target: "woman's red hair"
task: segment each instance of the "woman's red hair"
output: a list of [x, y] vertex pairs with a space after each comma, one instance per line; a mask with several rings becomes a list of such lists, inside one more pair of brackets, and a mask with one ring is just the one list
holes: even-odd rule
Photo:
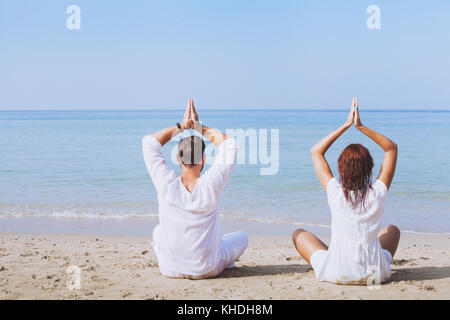
[[353, 209], [359, 204], [364, 205], [368, 192], [372, 187], [372, 170], [374, 165], [373, 160], [367, 148], [366, 148], [360, 144], [349, 144], [342, 152], [338, 160], [338, 169], [345, 198], [351, 205]]

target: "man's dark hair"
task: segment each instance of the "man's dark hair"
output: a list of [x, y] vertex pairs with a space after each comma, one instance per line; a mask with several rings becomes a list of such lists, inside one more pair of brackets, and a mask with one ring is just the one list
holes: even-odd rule
[[197, 164], [201, 163], [203, 158], [205, 148], [205, 144], [202, 138], [198, 136], [191, 136], [183, 138], [179, 143], [178, 146], [178, 156], [181, 163], [185, 166], [190, 168]]

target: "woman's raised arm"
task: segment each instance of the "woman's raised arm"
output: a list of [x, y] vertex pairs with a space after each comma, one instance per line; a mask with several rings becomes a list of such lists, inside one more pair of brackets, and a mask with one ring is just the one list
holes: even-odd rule
[[380, 173], [378, 177], [386, 186], [389, 189], [393, 179], [395, 173], [397, 158], [398, 151], [397, 144], [392, 141], [380, 133], [366, 127], [362, 124], [360, 119], [357, 101], [356, 102], [356, 110], [354, 120], [355, 127], [360, 131], [366, 135], [376, 143], [383, 149], [385, 153], [381, 168]]
[[332, 132], [311, 148], [311, 154], [314, 167], [319, 180], [325, 190], [329, 181], [333, 176], [328, 163], [324, 156], [326, 152], [329, 148], [346, 130], [352, 126], [354, 119], [355, 109], [353, 104], [348, 118], [344, 124], [336, 130]]

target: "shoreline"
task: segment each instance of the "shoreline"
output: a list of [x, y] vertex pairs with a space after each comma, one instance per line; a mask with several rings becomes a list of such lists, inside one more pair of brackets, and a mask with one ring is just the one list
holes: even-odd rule
[[[0, 234], [14, 233], [21, 234], [77, 234], [81, 235], [85, 234], [106, 235], [137, 236], [151, 236], [153, 229], [158, 222], [156, 219], [121, 219], [67, 218], [32, 217], [8, 218], [2, 217], [0, 220]], [[285, 235], [289, 236], [297, 228], [301, 227], [306, 228], [320, 235], [329, 235], [331, 228], [324, 226], [318, 226], [303, 224], [275, 223], [271, 223], [243, 220], [230, 220], [221, 218], [220, 224], [222, 233], [224, 233], [241, 230], [250, 235]]]
[[[158, 222], [155, 218], [127, 218], [119, 219], [115, 218], [55, 217], [0, 217], [0, 233], [35, 234], [86, 234], [109, 235], [148, 236], [152, 236], [152, 231]], [[281, 221], [277, 222], [265, 221], [246, 220], [237, 218], [233, 219], [221, 217], [221, 225], [222, 233], [233, 232], [231, 231], [242, 230], [250, 235], [290, 235], [297, 228], [303, 228], [320, 236], [329, 236], [331, 232], [331, 226], [321, 224], [285, 222]], [[450, 236], [450, 232], [421, 232], [401, 229], [402, 234], [411, 234], [437, 236]]]

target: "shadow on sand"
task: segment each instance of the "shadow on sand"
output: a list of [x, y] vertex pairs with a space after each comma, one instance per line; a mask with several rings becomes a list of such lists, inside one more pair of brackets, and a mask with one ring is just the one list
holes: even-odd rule
[[[292, 275], [295, 273], [307, 273], [313, 269], [308, 265], [292, 264], [286, 265], [267, 265], [245, 266], [225, 270], [218, 278], [236, 278], [273, 275]], [[417, 267], [394, 269], [392, 271], [392, 276], [387, 283], [402, 281], [417, 281], [441, 279], [450, 278], [450, 266], [438, 267], [431, 266], [427, 267]]]
[[218, 278], [232, 278], [251, 277], [255, 276], [278, 275], [292, 275], [295, 273], [305, 273], [312, 269], [309, 265], [290, 264], [286, 265], [265, 265], [247, 266], [243, 266], [230, 269], [226, 269]]
[[438, 267], [431, 266], [429, 267], [415, 267], [409, 268], [393, 269], [391, 278], [389, 282], [396, 281], [415, 281], [430, 280], [439, 279], [450, 278], [450, 266]]

